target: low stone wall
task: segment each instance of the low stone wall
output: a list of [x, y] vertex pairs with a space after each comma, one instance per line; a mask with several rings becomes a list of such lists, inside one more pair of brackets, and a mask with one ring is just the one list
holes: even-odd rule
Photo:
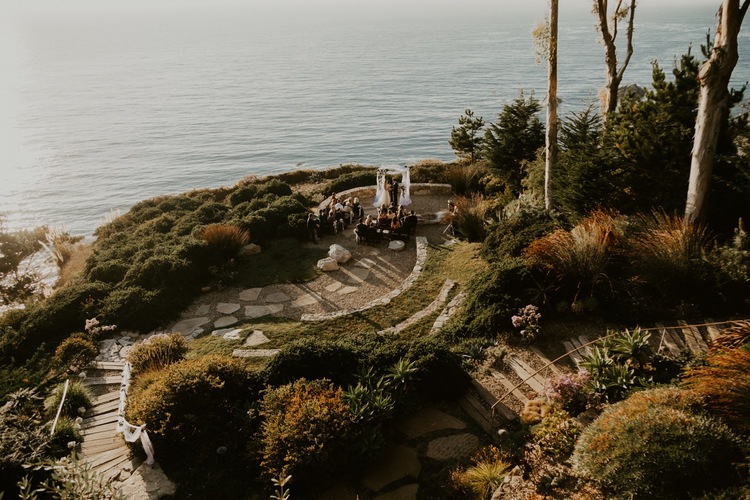
[[[410, 196], [445, 196], [450, 197], [452, 194], [452, 188], [450, 184], [418, 183], [412, 183], [410, 186]], [[376, 186], [368, 186], [366, 187], [359, 187], [336, 193], [338, 198], [342, 199], [358, 197], [362, 205], [366, 207], [371, 207], [376, 194]], [[330, 195], [324, 201], [319, 204], [318, 209], [320, 210], [328, 206], [332, 200]]]

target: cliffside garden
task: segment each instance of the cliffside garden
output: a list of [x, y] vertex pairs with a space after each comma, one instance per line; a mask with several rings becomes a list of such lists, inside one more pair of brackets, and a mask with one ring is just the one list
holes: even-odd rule
[[[278, 354], [268, 359], [230, 357], [233, 346], [206, 335], [189, 342], [176, 333], [141, 343], [130, 352], [134, 378], [127, 409], [128, 421], [147, 424], [162, 467], [178, 484], [177, 498], [312, 498], [344, 479], [357, 478], [380, 456], [398, 420], [429, 404], [461, 414], [456, 402], [482, 374], [504, 370], [510, 356], [536, 349], [553, 353], [560, 341], [575, 335], [605, 337], [583, 354], [578, 366], [569, 363], [517, 411], [519, 418], [491, 431], [473, 454], [453, 460], [446, 468], [423, 465], [419, 498], [488, 498], [505, 482], [514, 485], [502, 498], [739, 498], [749, 494], [750, 328], [747, 321], [718, 336], [704, 355], [687, 349], [655, 352], [647, 334], [635, 328], [665, 321], [704, 323], [704, 318], [743, 319], [750, 313], [750, 245], [742, 222], [750, 218], [750, 132], [747, 113], [735, 113], [723, 124], [706, 221], [688, 224], [683, 219], [699, 85], [697, 58], [686, 54], [669, 76], [655, 63], [652, 87], [643, 93], [625, 92], [606, 124], [591, 110], [562, 119], [558, 170], [552, 184], [557, 204], [551, 212], [544, 208], [544, 133], [538, 100], [523, 95], [502, 109], [496, 122], [485, 125], [468, 111], [451, 138], [460, 159], [450, 164], [426, 161], [412, 167], [412, 182], [450, 183], [458, 208], [455, 221], [461, 241], [451, 246], [432, 244], [418, 282], [390, 305], [322, 322], [307, 323], [275, 316], [242, 321], [243, 336], [257, 329], [274, 333]], [[315, 263], [326, 251], [305, 246], [307, 213], [331, 193], [375, 184], [375, 167], [346, 166], [319, 172], [303, 171], [243, 181], [231, 188], [204, 190], [146, 200], [98, 228], [86, 261], [46, 299], [33, 300], [26, 278], [16, 273], [21, 260], [34, 252], [39, 235], [2, 231], [2, 268], [5, 300], [25, 299], [25, 308], [7, 310], [0, 318], [0, 487], [9, 498], [47, 479], [49, 491], [65, 491], [81, 471], [55, 475], [40, 465], [67, 455], [81, 438], [74, 422], [79, 408], [89, 405], [84, 389], [75, 389], [63, 424], [49, 436], [60, 381], [92, 361], [108, 331], [91, 324], [115, 325], [118, 331], [150, 332], [170, 324], [206, 290], [229, 286], [260, 287], [279, 282], [304, 282], [316, 277]], [[397, 336], [378, 334], [428, 306], [449, 278], [466, 297], [457, 313], [435, 333], [429, 333], [437, 313], [414, 324]], [[69, 238], [58, 238], [52, 245], [62, 256], [83, 251]], [[237, 255], [250, 242], [263, 245], [262, 253], [249, 259]], [[117, 496], [102, 484], [89, 498]]]

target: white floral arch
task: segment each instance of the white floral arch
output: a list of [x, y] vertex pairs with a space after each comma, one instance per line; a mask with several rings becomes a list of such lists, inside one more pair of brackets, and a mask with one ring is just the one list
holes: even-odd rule
[[376, 192], [373, 207], [379, 207], [383, 205], [390, 206], [391, 203], [389, 189], [385, 186], [387, 174], [393, 175], [402, 174], [402, 179], [401, 185], [402, 189], [402, 194], [399, 201], [399, 205], [407, 206], [412, 203], [410, 196], [410, 170], [408, 166], [392, 165], [387, 165], [379, 168], [377, 172], [376, 185]]

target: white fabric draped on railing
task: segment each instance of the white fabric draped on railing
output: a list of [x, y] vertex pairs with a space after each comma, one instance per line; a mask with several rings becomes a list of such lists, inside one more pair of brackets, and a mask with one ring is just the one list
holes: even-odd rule
[[154, 464], [154, 449], [149, 437], [145, 429], [146, 425], [136, 426], [129, 423], [125, 420], [125, 409], [128, 389], [130, 381], [131, 367], [130, 363], [126, 362], [123, 370], [120, 391], [120, 396], [117, 417], [117, 421], [116, 434], [123, 434], [124, 439], [128, 442], [134, 442], [140, 439], [142, 446], [147, 457], [146, 462], [149, 466]]

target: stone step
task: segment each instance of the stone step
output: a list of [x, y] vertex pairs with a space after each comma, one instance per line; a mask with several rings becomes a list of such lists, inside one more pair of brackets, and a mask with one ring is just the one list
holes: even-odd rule
[[507, 364], [524, 382], [536, 392], [541, 395], [544, 395], [545, 380], [540, 376], [527, 364], [517, 357], [512, 356], [508, 356]]
[[499, 381], [503, 386], [509, 392], [518, 400], [525, 405], [529, 400], [525, 394], [518, 388], [515, 387], [516, 384], [513, 383], [506, 377], [501, 373], [493, 369], [490, 369], [490, 373], [492, 377]]

